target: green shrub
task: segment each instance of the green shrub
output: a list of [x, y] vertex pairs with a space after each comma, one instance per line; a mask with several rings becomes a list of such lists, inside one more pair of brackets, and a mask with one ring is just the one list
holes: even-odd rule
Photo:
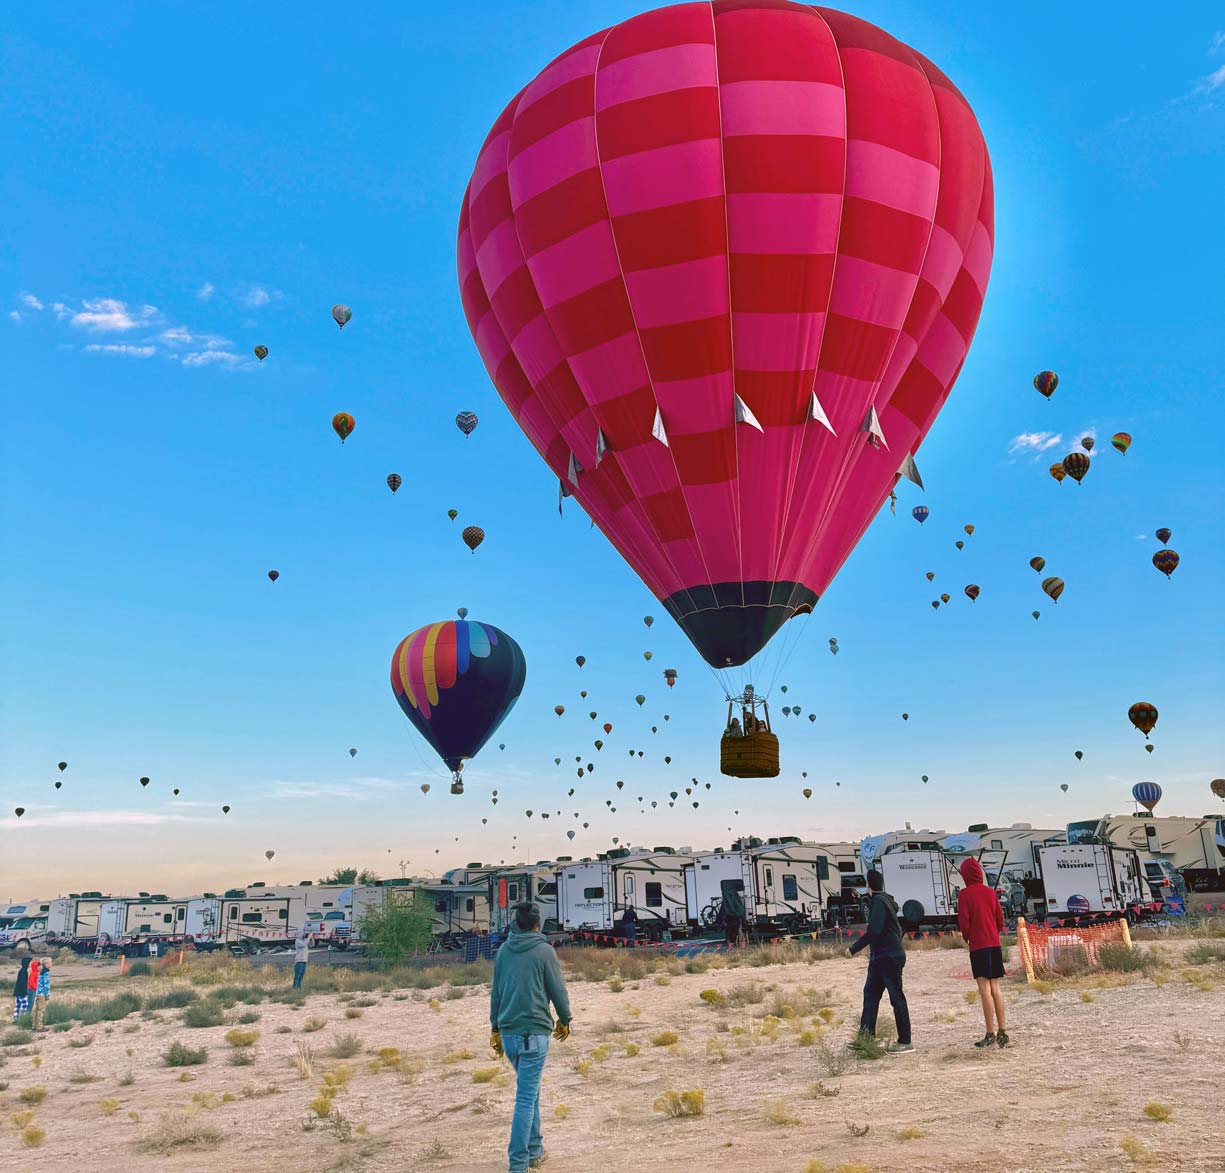
[[857, 1058], [863, 1060], [877, 1060], [882, 1058], [887, 1054], [886, 1049], [882, 1042], [872, 1034], [866, 1031], [859, 1031], [848, 1045], [848, 1050]]
[[152, 975], [152, 969], [149, 963], [145, 961], [136, 961], [127, 967], [126, 972], [126, 976], [131, 977], [146, 977]]
[[258, 1022], [261, 1017], [261, 1012], [252, 1010], [246, 1011], [238, 1015], [236, 1020], [239, 1024], [248, 1025]]
[[207, 1058], [207, 1051], [203, 1048], [192, 1048], [176, 1041], [170, 1047], [162, 1056], [166, 1067], [182, 1067], [203, 1064]]
[[224, 1019], [222, 1007], [215, 1003], [207, 1001], [197, 1001], [187, 1006], [182, 1013], [182, 1021], [185, 1026], [192, 1028], [203, 1028], [219, 1026], [223, 1024]]
[[41, 1104], [48, 1094], [46, 1087], [36, 1086], [32, 1086], [24, 1089], [19, 1093], [18, 1098], [21, 1103], [31, 1105]]
[[41, 1146], [45, 1139], [46, 1135], [45, 1130], [37, 1126], [31, 1124], [26, 1126], [22, 1131], [20, 1135], [23, 1146], [27, 1148], [36, 1148]]
[[145, 1011], [154, 1011], [164, 1009], [182, 1009], [195, 1001], [196, 997], [195, 991], [188, 987], [180, 986], [146, 996], [143, 1005]]
[[676, 1043], [679, 1037], [676, 1032], [668, 1029], [662, 1029], [649, 1036], [651, 1044], [657, 1047], [667, 1046]]
[[259, 1037], [259, 1032], [254, 1030], [245, 1030], [238, 1028], [234, 1028], [226, 1032], [224, 1038], [227, 1044], [234, 1048], [244, 1048], [253, 1046]]
[[704, 1115], [705, 1107], [705, 1092], [701, 1089], [692, 1089], [684, 1092], [672, 1090], [665, 1091], [654, 1101], [653, 1110], [671, 1118], [677, 1118], [689, 1116], [698, 1117]]
[[1101, 946], [1098, 951], [1098, 959], [1101, 969], [1112, 972], [1147, 972], [1158, 967], [1160, 963], [1157, 956], [1136, 946], [1129, 946], [1120, 942], [1109, 942]]
[[1202, 941], [1194, 944], [1185, 953], [1184, 960], [1188, 965], [1202, 965], [1225, 962], [1225, 942], [1215, 941]]
[[31, 1032], [27, 1029], [14, 1028], [5, 1032], [0, 1038], [0, 1046], [7, 1047], [21, 1046], [33, 1041]]

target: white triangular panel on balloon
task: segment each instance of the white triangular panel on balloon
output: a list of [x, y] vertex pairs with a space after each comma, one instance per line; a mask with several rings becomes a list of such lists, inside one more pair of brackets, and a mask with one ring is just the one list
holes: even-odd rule
[[829, 419], [827, 414], [819, 401], [815, 391], [812, 391], [808, 417], [809, 421], [815, 421], [820, 423], [832, 434], [837, 435]]
[[736, 423], [745, 423], [759, 431], [764, 433], [764, 429], [752, 411], [739, 395], [734, 392], [734, 414]]

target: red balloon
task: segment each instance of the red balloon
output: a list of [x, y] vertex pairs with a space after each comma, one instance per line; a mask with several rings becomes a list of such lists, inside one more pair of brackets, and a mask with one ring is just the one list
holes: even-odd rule
[[993, 189], [987, 150], [971, 108], [939, 69], [880, 29], [840, 12], [769, 0], [716, 0], [649, 11], [598, 33], [561, 55], [508, 104], [481, 148], [460, 214], [457, 269], [467, 321], [498, 392], [542, 457], [714, 667], [741, 664], [762, 648], [786, 619], [810, 611], [896, 484], [901, 466], [921, 443], [951, 389], [975, 332], [993, 256]]

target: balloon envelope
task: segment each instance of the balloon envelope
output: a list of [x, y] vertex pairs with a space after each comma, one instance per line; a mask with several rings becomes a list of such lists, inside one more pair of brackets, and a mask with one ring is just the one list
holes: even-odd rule
[[921, 443], [951, 389], [974, 334], [991, 265], [994, 194], [985, 143], [966, 101], [937, 68], [878, 28], [830, 9], [764, 4], [681, 5], [646, 12], [598, 33], [551, 63], [508, 104], [481, 148], [459, 217], [458, 275], [467, 322], [502, 398], [551, 470], [634, 568], [711, 666], [741, 665], [761, 649], [787, 619], [810, 612], [897, 481], [899, 462]]
[[478, 526], [467, 526], [462, 532], [461, 536], [464, 543], [471, 551], [475, 552], [476, 548], [484, 541], [485, 534], [482, 528]]
[[1128, 711], [1128, 717], [1132, 724], [1147, 737], [1157, 723], [1159, 715], [1156, 706], [1146, 701], [1140, 701], [1131, 705]]
[[1153, 565], [1169, 578], [1180, 563], [1179, 555], [1171, 549], [1162, 549], [1155, 553], [1152, 558]]
[[1048, 472], [1057, 482], [1061, 482], [1067, 474], [1067, 472], [1062, 462], [1056, 462], [1049, 467]]
[[400, 475], [396, 473], [387, 475], [386, 482], [393, 494], [397, 492], [402, 483], [402, 479]]
[[1060, 577], [1052, 576], [1043, 580], [1042, 585], [1042, 589], [1052, 600], [1057, 602], [1064, 590], [1065, 583]]
[[259, 361], [262, 362], [267, 356], [269, 352], [267, 347], [262, 345], [257, 345], [253, 348], [253, 352]]
[[1125, 454], [1132, 443], [1132, 439], [1131, 435], [1125, 432], [1120, 432], [1113, 435], [1111, 441], [1113, 447], [1121, 453]]
[[341, 304], [337, 304], [332, 307], [331, 316], [341, 329], [352, 319], [352, 311], [348, 306]]
[[470, 435], [475, 429], [479, 421], [476, 414], [468, 411], [462, 411], [456, 415], [456, 424], [460, 431], [466, 436]]
[[332, 427], [343, 443], [348, 436], [352, 433], [355, 427], [355, 419], [349, 412], [337, 412], [332, 419]]
[[1163, 793], [1161, 787], [1153, 782], [1141, 782], [1134, 785], [1132, 789], [1132, 797], [1140, 805], [1144, 807], [1151, 813], [1161, 798]]
[[526, 677], [526, 664], [521, 648], [509, 635], [490, 624], [449, 619], [419, 628], [400, 642], [391, 660], [391, 685], [402, 711], [453, 772], [459, 770], [463, 761], [473, 757], [499, 727], [520, 696]]
[[1080, 452], [1072, 452], [1062, 460], [1062, 466], [1064, 471], [1079, 483], [1083, 480], [1091, 465], [1090, 456]]
[[1040, 556], [1037, 556], [1030, 559], [1029, 564], [1034, 571], [1039, 573], [1044, 569], [1046, 562], [1044, 558]]
[[912, 511], [912, 517], [921, 524], [925, 523], [929, 515], [929, 509], [924, 506], [916, 506]]
[[1033, 383], [1036, 390], [1045, 397], [1049, 399], [1057, 387], [1059, 379], [1056, 373], [1045, 369], [1034, 376]]
[[1157, 538], [1163, 545], [1169, 542], [1173, 532], [1168, 528], [1163, 527], [1155, 530], [1155, 535]]

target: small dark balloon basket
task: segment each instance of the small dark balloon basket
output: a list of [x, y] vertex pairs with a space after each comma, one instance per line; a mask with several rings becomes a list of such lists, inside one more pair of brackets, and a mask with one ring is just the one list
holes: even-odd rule
[[720, 750], [720, 764], [722, 775], [741, 778], [773, 778], [780, 774], [778, 737], [769, 731], [760, 731], [738, 737], [722, 736]]

